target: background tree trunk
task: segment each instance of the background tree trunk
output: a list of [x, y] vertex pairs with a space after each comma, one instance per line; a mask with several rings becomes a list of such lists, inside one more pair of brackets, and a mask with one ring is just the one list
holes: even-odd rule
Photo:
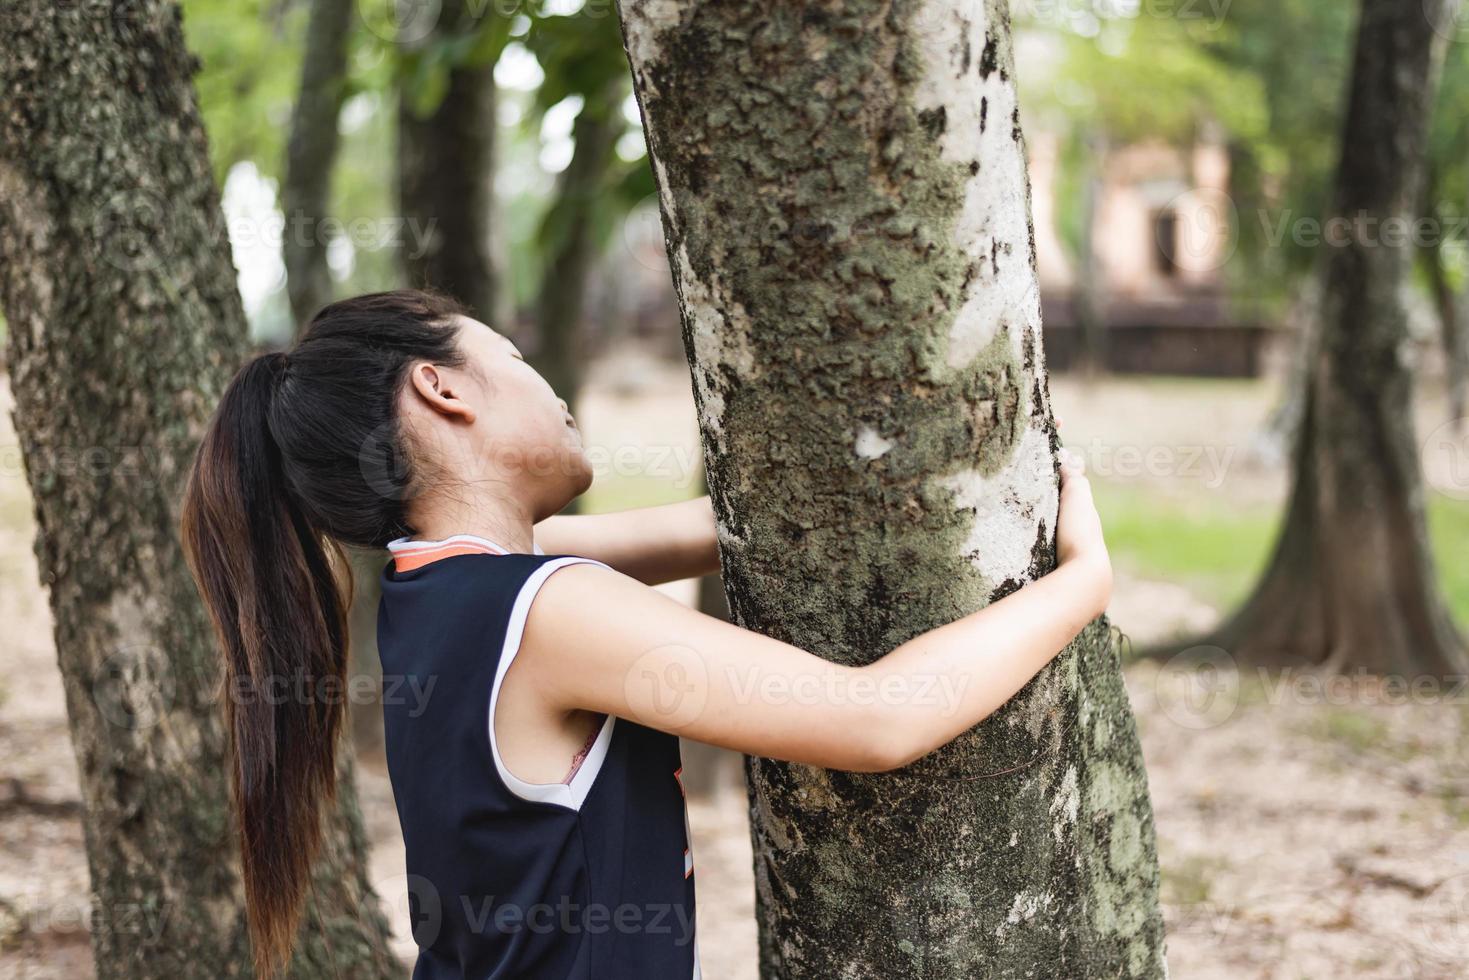
[[[0, 16], [0, 281], [0, 299], [8, 324], [16, 426], [35, 503], [38, 561], [49, 596], [81, 788], [93, 903], [91, 926], [98, 976], [114, 980], [251, 976], [235, 835], [229, 811], [217, 651], [176, 536], [181, 482], [208, 413], [245, 351], [245, 322], [191, 81], [195, 63], [186, 51], [174, 3], [120, 1], [110, 4], [8, 4]], [[365, 847], [347, 754], [293, 972], [294, 977], [387, 977], [397, 972], [386, 951], [387, 929], [365, 875]]]
[[1394, 676], [1447, 675], [1469, 671], [1469, 658], [1438, 591], [1427, 540], [1422, 477], [1412, 418], [1412, 376], [1404, 353], [1410, 341], [1403, 291], [1413, 255], [1409, 230], [1419, 211], [1419, 186], [1426, 169], [1428, 126], [1443, 38], [1433, 26], [1450, 22], [1451, 0], [1406, 5], [1393, 0], [1363, 0], [1333, 211], [1353, 221], [1349, 242], [1330, 247], [1322, 268], [1320, 328], [1310, 349], [1303, 416], [1294, 452], [1295, 480], [1281, 538], [1255, 594], [1212, 640], [1239, 658], [1271, 664], [1318, 664], [1337, 669], [1360, 668]]
[[592, 225], [598, 197], [607, 192], [607, 177], [617, 139], [626, 128], [621, 116], [620, 102], [626, 97], [626, 82], [619, 79], [586, 100], [573, 125], [574, 152], [569, 165], [558, 175], [554, 199], [544, 219], [540, 237], [547, 254], [536, 300], [537, 346], [531, 362], [557, 393], [573, 405], [581, 383], [581, 368], [585, 357], [580, 345], [582, 316], [587, 283], [599, 250]]
[[1082, 187], [1080, 209], [1080, 241], [1078, 247], [1074, 314], [1081, 338], [1081, 370], [1086, 380], [1094, 380], [1099, 375], [1107, 372], [1106, 285], [1097, 247], [1097, 219], [1104, 190], [1103, 174], [1108, 160], [1109, 140], [1102, 132], [1091, 128], [1084, 136]]
[[326, 257], [327, 242], [321, 234], [319, 222], [328, 215], [332, 172], [339, 143], [338, 119], [347, 84], [347, 62], [355, 0], [312, 0], [304, 51], [300, 87], [294, 109], [282, 184], [281, 202], [286, 221], [283, 250], [291, 312], [297, 331], [332, 298], [332, 284]]
[[[493, 63], [453, 66], [443, 96], [426, 116], [417, 115], [410, 99], [402, 97], [399, 112], [398, 178], [401, 215], [408, 221], [417, 221], [425, 242], [421, 253], [403, 251], [404, 268], [411, 287], [429, 287], [449, 293], [468, 306], [475, 317], [492, 325], [506, 321], [493, 247], [496, 98]], [[476, 31], [480, 16], [496, 16], [492, 5], [455, 0], [444, 0], [437, 25], [424, 43], [435, 44]]]
[[[1462, 427], [1469, 398], [1469, 347], [1466, 343], [1466, 321], [1469, 317], [1464, 301], [1469, 299], [1454, 284], [1454, 277], [1450, 264], [1458, 253], [1445, 248], [1444, 234], [1440, 233], [1419, 244], [1418, 256], [1428, 281], [1430, 292], [1438, 318], [1445, 370], [1445, 385], [1448, 398], [1449, 417]], [[1430, 161], [1421, 196], [1421, 214], [1436, 223], [1438, 230], [1446, 227], [1453, 218], [1440, 213], [1439, 202], [1443, 196], [1443, 189]]]
[[[593, 226], [598, 197], [608, 192], [607, 177], [617, 138], [626, 128], [620, 116], [620, 101], [625, 95], [625, 81], [618, 79], [587, 99], [573, 126], [574, 156], [558, 177], [554, 199], [543, 221], [540, 238], [546, 257], [535, 302], [536, 344], [529, 361], [575, 412], [585, 359], [583, 319], [584, 300], [599, 248]], [[579, 498], [570, 501], [560, 513], [579, 513], [583, 505]]]
[[[1057, 499], [1056, 448], [1040, 340], [1040, 306], [1006, 4], [1001, 0], [782, 6], [751, 2], [622, 0], [623, 31], [654, 164], [719, 530], [723, 575], [734, 622], [844, 663], [867, 663], [909, 638], [971, 612], [1051, 568]], [[748, 767], [763, 976], [774, 978], [1155, 977], [1165, 974], [1152, 815], [1136, 732], [1105, 622], [1099, 622], [991, 721], [898, 774], [856, 775], [751, 758]], [[915, 693], [946, 711], [941, 691]]]

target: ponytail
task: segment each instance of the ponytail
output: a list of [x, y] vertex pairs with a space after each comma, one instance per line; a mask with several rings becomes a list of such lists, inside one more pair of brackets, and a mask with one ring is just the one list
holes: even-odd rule
[[417, 476], [403, 444], [396, 405], [412, 363], [463, 364], [456, 321], [465, 311], [450, 298], [424, 291], [403, 290], [363, 295], [330, 304], [316, 315], [291, 354], [267, 354], [250, 361], [228, 386], [198, 450], [183, 501], [182, 530], [186, 555], [215, 627], [224, 656], [224, 697], [234, 804], [238, 814], [248, 921], [258, 975], [270, 978], [288, 962], [322, 832], [322, 810], [334, 800], [336, 748], [344, 712], [349, 597], [334, 571], [351, 583], [339, 544], [373, 548], [410, 533], [406, 505]]
[[224, 654], [224, 702], [231, 760], [231, 790], [239, 821], [247, 917], [257, 974], [271, 978], [287, 964], [308, 888], [312, 864], [322, 841], [322, 810], [335, 799], [335, 757], [342, 721], [347, 652], [347, 601], [334, 570], [347, 567], [336, 544], [328, 546], [289, 486], [281, 450], [271, 430], [272, 405], [290, 362], [286, 354], [266, 354], [248, 363], [229, 385], [199, 449], [184, 497], [182, 531], [187, 558], [209, 611]]

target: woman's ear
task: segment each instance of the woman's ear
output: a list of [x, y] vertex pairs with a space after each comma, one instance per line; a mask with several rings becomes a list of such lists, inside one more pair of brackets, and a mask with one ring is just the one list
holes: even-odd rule
[[442, 415], [461, 418], [464, 422], [473, 424], [477, 415], [469, 402], [456, 394], [449, 373], [427, 362], [421, 362], [410, 368], [409, 383], [417, 397], [430, 409]]

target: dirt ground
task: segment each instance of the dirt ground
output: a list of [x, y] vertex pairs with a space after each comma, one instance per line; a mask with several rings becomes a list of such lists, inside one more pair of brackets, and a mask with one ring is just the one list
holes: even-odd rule
[[[1221, 661], [1205, 671], [1144, 662], [1129, 667], [1128, 682], [1140, 724], [1156, 810], [1164, 875], [1171, 975], [1186, 980], [1301, 980], [1305, 978], [1449, 978], [1469, 975], [1469, 777], [1463, 753], [1469, 691], [1390, 691], [1360, 680], [1327, 688], [1309, 676], [1259, 677]], [[78, 813], [78, 791], [44, 594], [36, 584], [29, 501], [9, 419], [8, 392], [0, 391], [0, 622], [6, 624], [0, 646], [0, 980], [84, 980], [92, 975], [87, 929], [87, 869]], [[1227, 388], [1203, 397], [1190, 386], [1111, 382], [1086, 390], [1064, 381], [1054, 386], [1070, 444], [1249, 447], [1269, 399], [1262, 389]], [[713, 980], [753, 980], [755, 934], [750, 850], [741, 787], [728, 779], [690, 805], [698, 878], [700, 944], [705, 975]], [[692, 447], [695, 434], [685, 375], [621, 359], [602, 363], [577, 411], [591, 442]], [[1139, 642], [1207, 628], [1220, 612], [1179, 586], [1122, 575], [1116, 591], [1112, 618]], [[365, 758], [359, 768], [362, 800], [373, 848], [372, 873], [398, 933], [398, 952], [410, 959], [401, 849], [390, 790], [380, 763]], [[1276, 498], [1284, 481], [1266, 457], [1243, 452], [1213, 491]], [[1176, 472], [1153, 477], [1174, 486], [1188, 481]]]

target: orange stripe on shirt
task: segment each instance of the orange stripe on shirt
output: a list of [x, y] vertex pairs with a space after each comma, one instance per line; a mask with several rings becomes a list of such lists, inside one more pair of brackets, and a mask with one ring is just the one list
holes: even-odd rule
[[394, 553], [394, 569], [399, 572], [411, 571], [425, 566], [437, 560], [460, 555], [475, 554], [499, 554], [495, 550], [472, 542], [456, 542], [450, 544], [423, 549], [403, 550]]

